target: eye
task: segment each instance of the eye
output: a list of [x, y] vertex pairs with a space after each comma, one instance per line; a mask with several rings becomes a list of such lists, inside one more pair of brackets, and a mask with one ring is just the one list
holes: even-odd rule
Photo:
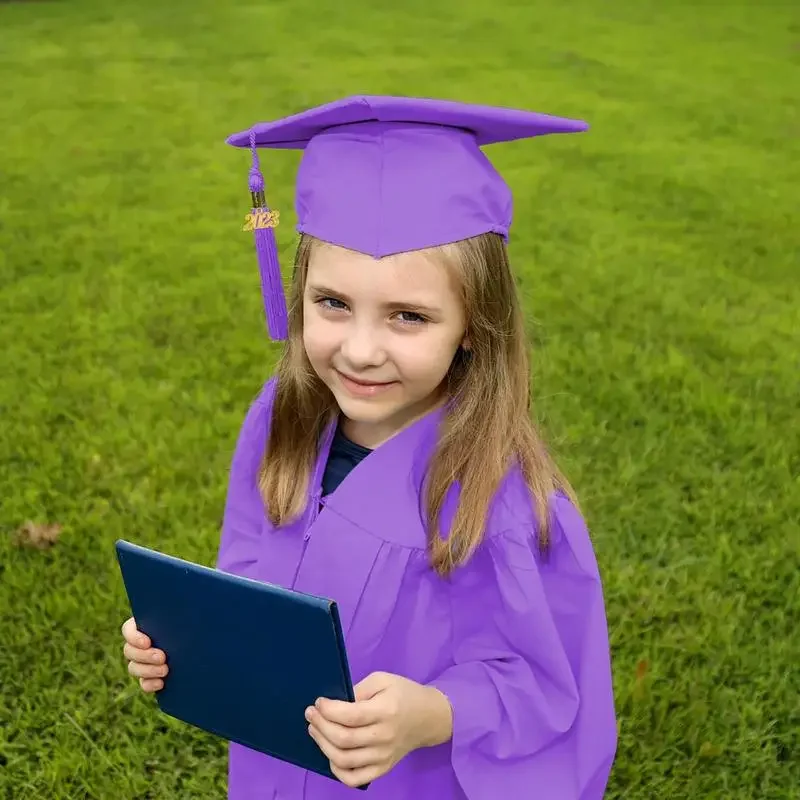
[[399, 316], [405, 315], [408, 319], [401, 319], [401, 322], [405, 325], [419, 325], [427, 322], [427, 319], [421, 315], [415, 312], [399, 312]]
[[314, 302], [323, 308], [331, 310], [344, 310], [347, 308], [346, 304], [336, 298], [328, 297], [318, 297]]

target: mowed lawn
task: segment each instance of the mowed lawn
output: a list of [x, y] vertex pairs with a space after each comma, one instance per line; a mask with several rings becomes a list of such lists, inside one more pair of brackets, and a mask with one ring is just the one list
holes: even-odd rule
[[[220, 798], [226, 787], [225, 743], [162, 715], [126, 674], [118, 628], [129, 613], [112, 546], [119, 536], [206, 564], [214, 561], [231, 450], [247, 407], [276, 362], [277, 348], [266, 339], [252, 239], [240, 230], [249, 202], [246, 154], [224, 145], [225, 136], [252, 124], [354, 93], [423, 95], [522, 107], [589, 120], [591, 133], [490, 147], [489, 153], [515, 190], [516, 212], [511, 249], [525, 299], [535, 351], [537, 415], [581, 498], [603, 571], [612, 639], [621, 742], [607, 797], [627, 799], [800, 798], [800, 579], [800, 91], [800, 11], [795, 4], [563, 0], [495, 3], [461, 0], [325, 3], [314, 0], [236, 3], [139, 1], [135, 3], [3, 2], [0, 7], [0, 795], [14, 800]], [[286, 275], [295, 243], [292, 184], [298, 153], [264, 154], [269, 199], [284, 215], [278, 233]], [[27, 547], [28, 523], [63, 526], [50, 548]], [[547, 787], [531, 787], [530, 798], [548, 798]]]

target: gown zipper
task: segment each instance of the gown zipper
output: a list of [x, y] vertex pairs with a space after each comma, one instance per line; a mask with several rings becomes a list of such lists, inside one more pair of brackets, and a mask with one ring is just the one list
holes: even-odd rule
[[292, 583], [294, 589], [311, 535], [310, 528], [319, 516], [322, 499], [322, 479], [334, 433], [336, 428], [335, 424], [330, 426], [324, 438], [318, 462], [313, 477], [314, 490], [311, 494], [309, 514], [304, 524], [303, 543]]
[[297, 562], [291, 588], [294, 588], [296, 583], [300, 568], [303, 562], [311, 535], [309, 531], [311, 526], [317, 518], [321, 494], [318, 490], [312, 493], [310, 500], [310, 512], [304, 525], [303, 541], [300, 555]]

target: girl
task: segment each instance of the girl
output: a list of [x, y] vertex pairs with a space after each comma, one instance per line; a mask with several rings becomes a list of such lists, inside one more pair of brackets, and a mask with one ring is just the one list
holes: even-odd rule
[[[328, 758], [339, 783], [232, 743], [229, 752], [230, 800], [325, 800], [359, 796], [354, 788], [372, 781], [368, 791], [375, 800], [601, 799], [617, 746], [607, 629], [600, 578], [587, 531], [567, 483], [550, 459], [530, 418], [529, 365], [521, 311], [506, 249], [512, 206], [510, 190], [480, 149], [480, 145], [551, 133], [584, 130], [586, 124], [527, 112], [407, 98], [354, 97], [254, 128], [228, 140], [252, 151], [253, 212], [246, 227], [254, 229], [271, 334], [288, 340], [275, 378], [267, 382], [246, 416], [232, 462], [217, 568], [337, 600], [356, 691], [354, 704], [322, 698], [306, 711], [309, 734]], [[304, 148], [295, 201], [301, 234], [288, 312], [282, 300], [272, 228], [277, 216], [266, 208], [257, 156], [257, 146]], [[131, 618], [123, 627], [130, 670], [147, 692], [159, 690], [167, 673], [166, 655], [152, 649]]]

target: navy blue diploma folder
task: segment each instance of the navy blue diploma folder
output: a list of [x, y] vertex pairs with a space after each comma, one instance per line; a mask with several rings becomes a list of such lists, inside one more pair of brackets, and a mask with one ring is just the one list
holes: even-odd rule
[[169, 671], [162, 690], [155, 694], [160, 709], [169, 715], [224, 738], [336, 780], [326, 757], [308, 733], [304, 712], [319, 696], [353, 702], [354, 695], [337, 607], [335, 602], [211, 569], [120, 540], [116, 544], [117, 555], [131, 608], [138, 628], [150, 637], [154, 647], [165, 650]]

